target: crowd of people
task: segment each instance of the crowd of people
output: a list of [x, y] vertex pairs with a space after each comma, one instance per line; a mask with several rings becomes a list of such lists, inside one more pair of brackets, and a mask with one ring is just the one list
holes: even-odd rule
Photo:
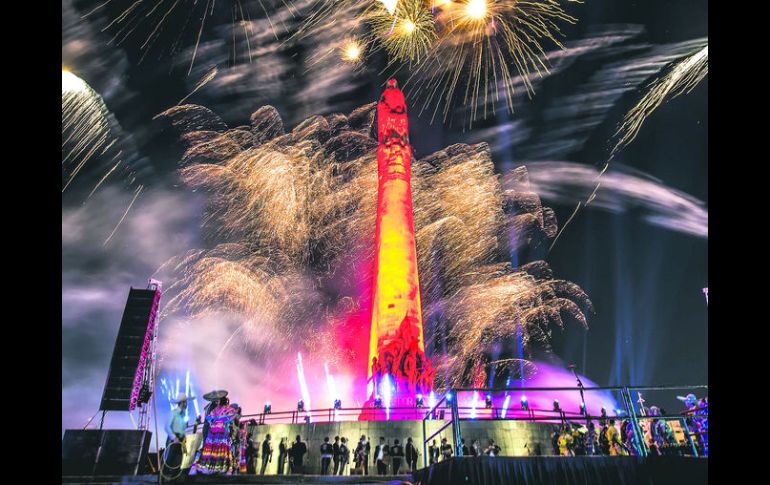
[[[628, 418], [618, 420], [606, 417], [606, 413], [603, 409], [598, 428], [592, 420], [586, 424], [564, 424], [552, 433], [552, 454], [567, 456], [592, 455], [625, 456], [641, 454], [641, 449], [637, 431]], [[681, 399], [687, 407], [683, 414], [689, 438], [686, 442], [678, 441], [668, 419], [660, 418], [666, 415], [665, 411], [656, 406], [650, 406], [639, 420], [640, 431], [649, 455], [692, 455], [694, 447], [699, 455], [708, 456], [708, 398], [697, 399], [694, 394], [689, 394]]]
[[[213, 391], [203, 397], [210, 402], [205, 409], [205, 421], [196, 420], [194, 434], [202, 424], [202, 448], [188, 452], [185, 442], [186, 423], [184, 419], [188, 398], [183, 392], [179, 394], [166, 429], [168, 436], [165, 459], [166, 467], [180, 468], [183, 453], [196, 453], [189, 474], [264, 474], [275, 456], [271, 434], [266, 434], [260, 443], [250, 431], [257, 422], [241, 422], [241, 407], [237, 404], [231, 404], [225, 391]], [[318, 450], [321, 459], [320, 474], [343, 475], [348, 468], [351, 474], [369, 475], [370, 460], [378, 475], [397, 474], [413, 470], [417, 467], [419, 452], [410, 436], [403, 445], [398, 438], [391, 444], [381, 436], [373, 451], [369, 439], [363, 435], [353, 447], [346, 437], [335, 436], [333, 442], [326, 436]], [[640, 454], [638, 431], [629, 419], [614, 419], [603, 410], [597, 426], [592, 419], [585, 424], [565, 423], [552, 434], [552, 454], [565, 456], [592, 455], [625, 456]], [[691, 454], [694, 447], [699, 455], [708, 456], [708, 398], [698, 399], [692, 394], [680, 398], [688, 408], [682, 415], [690, 442], [684, 443], [678, 442], [664, 411], [656, 406], [648, 408], [639, 422], [647, 453], [654, 455], [670, 455]], [[291, 444], [285, 436], [278, 442], [277, 474], [294, 473], [314, 473], [305, 466], [305, 456], [310, 450], [298, 434]], [[491, 438], [483, 448], [477, 438], [468, 446], [463, 438], [460, 447], [463, 456], [500, 456], [501, 449]], [[453, 457], [453, 445], [443, 438], [440, 445], [434, 440], [428, 448], [428, 460], [431, 465]]]

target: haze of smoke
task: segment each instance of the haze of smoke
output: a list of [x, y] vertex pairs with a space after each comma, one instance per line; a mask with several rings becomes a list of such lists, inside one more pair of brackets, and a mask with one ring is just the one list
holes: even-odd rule
[[[613, 165], [615, 169], [605, 172], [599, 181], [600, 172], [597, 168], [585, 165], [567, 162], [529, 162], [527, 166], [532, 186], [544, 199], [558, 203], [574, 203], [591, 199], [589, 206], [616, 213], [621, 213], [633, 208], [640, 208], [645, 212], [644, 218], [648, 223], [675, 231], [704, 238], [708, 238], [708, 212], [703, 202], [687, 194], [669, 187], [662, 182], [640, 172], [630, 170], [620, 165]], [[590, 197], [598, 182], [599, 187], [594, 196]]]

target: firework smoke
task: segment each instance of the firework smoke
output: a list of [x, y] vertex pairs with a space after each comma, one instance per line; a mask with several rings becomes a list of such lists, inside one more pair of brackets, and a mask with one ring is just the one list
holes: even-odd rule
[[631, 208], [643, 208], [647, 214], [643, 217], [648, 223], [675, 231], [700, 237], [708, 238], [708, 213], [703, 202], [689, 195], [668, 187], [658, 180], [644, 174], [616, 164], [612, 170], [603, 174], [599, 188], [591, 198], [600, 175], [599, 169], [589, 166], [566, 162], [530, 162], [527, 166], [532, 186], [544, 199], [560, 203], [574, 203], [584, 200], [589, 200], [592, 207], [616, 213], [624, 212]]
[[[223, 313], [237, 316], [241, 323], [243, 340], [263, 353], [295, 349], [309, 355], [320, 355], [343, 374], [360, 375], [366, 365], [367, 347], [355, 336], [367, 332], [376, 203], [376, 142], [370, 134], [374, 114], [373, 103], [348, 114], [312, 117], [287, 133], [275, 108], [262, 107], [251, 116], [251, 128], [227, 129], [216, 115], [200, 106], [179, 106], [163, 114], [179, 129], [187, 146], [180, 175], [187, 185], [210, 194], [204, 224], [211, 247], [180, 255], [163, 267], [177, 277], [166, 294], [173, 295], [165, 310], [195, 319]], [[517, 187], [503, 189], [495, 172], [487, 144], [451, 146], [413, 163], [414, 216], [423, 299], [428, 347], [438, 347], [439, 340], [446, 340], [446, 357], [433, 352], [442, 372], [437, 386], [468, 383], [467, 366], [481, 361], [484, 375], [494, 365], [489, 356], [491, 346], [521, 328], [525, 351], [549, 348], [550, 332], [570, 317], [585, 326], [584, 310], [591, 310], [590, 301], [576, 284], [554, 279], [545, 261], [533, 261], [516, 268], [507, 263], [513, 250], [525, 261], [529, 251], [556, 235], [554, 212], [541, 206], [539, 199], [529, 188], [525, 169], [516, 171]]]

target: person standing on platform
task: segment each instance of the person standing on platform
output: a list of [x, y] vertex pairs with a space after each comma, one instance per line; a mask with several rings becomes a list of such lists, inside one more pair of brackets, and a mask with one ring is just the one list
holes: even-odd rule
[[611, 453], [611, 448], [609, 438], [609, 428], [606, 422], [605, 422], [600, 431], [599, 436], [599, 442], [600, 454], [608, 457]]
[[625, 456], [628, 454], [625, 449], [623, 444], [620, 438], [620, 433], [615, 424], [615, 420], [610, 418], [607, 433], [607, 439], [609, 443], [610, 456]]
[[559, 451], [559, 455], [564, 456], [574, 456], [572, 452], [572, 435], [570, 427], [563, 427], [559, 434], [558, 443]]
[[344, 473], [344, 469], [349, 461], [349, 457], [350, 451], [347, 444], [347, 438], [343, 437], [339, 448], [339, 474], [341, 477]]
[[438, 462], [438, 459], [440, 454], [440, 450], [438, 446], [437, 445], [435, 438], [432, 443], [433, 444], [429, 446], [429, 464], [432, 465]]
[[335, 436], [333, 446], [332, 444], [333, 450], [333, 460], [334, 466], [332, 475], [337, 475], [338, 473], [340, 458], [340, 440], [339, 436]]
[[500, 447], [496, 445], [493, 439], [489, 439], [487, 448], [486, 449], [484, 453], [488, 456], [493, 457], [499, 456], [501, 449]]
[[407, 465], [410, 472], [414, 471], [416, 469], [418, 456], [418, 452], [412, 441], [413, 441], [411, 437], [409, 437], [405, 448]]
[[481, 448], [480, 443], [478, 439], [477, 439], [472, 442], [471, 451], [471, 455], [474, 456], [480, 456], [481, 454]]
[[442, 461], [445, 461], [451, 458], [453, 454], [452, 449], [452, 445], [448, 443], [446, 438], [443, 438], [441, 443], [441, 447], [440, 449], [442, 457]]
[[462, 456], [471, 456], [471, 454], [470, 447], [467, 446], [464, 438], [461, 438], [461, 442]]
[[271, 435], [267, 434], [262, 444], [261, 448], [262, 460], [262, 464], [260, 474], [264, 476], [268, 463], [272, 461], [273, 448], [271, 441]]
[[377, 468], [377, 473], [380, 475], [387, 475], [387, 464], [385, 460], [389, 455], [389, 447], [385, 443], [385, 438], [380, 436], [380, 442], [375, 449], [374, 457]]
[[324, 439], [324, 443], [320, 446], [321, 466], [321, 475], [328, 475], [330, 465], [334, 454], [333, 447], [329, 442], [329, 438], [327, 435]]
[[282, 436], [279, 446], [278, 468], [277, 475], [283, 475], [284, 473], [286, 460], [289, 450], [286, 442], [287, 438]]
[[405, 455], [403, 446], [401, 445], [399, 440], [395, 439], [394, 444], [390, 449], [390, 455], [392, 458], [393, 474], [398, 476], [401, 464]]
[[189, 398], [183, 393], [179, 393], [176, 400], [174, 402], [178, 405], [172, 411], [170, 419], [166, 427], [167, 435], [166, 448], [167, 452], [164, 462], [164, 467], [169, 469], [163, 472], [166, 475], [177, 475], [172, 470], [177, 470], [181, 467], [185, 451], [185, 431], [186, 427], [185, 414], [187, 407], [187, 402]]
[[356, 461], [356, 467], [359, 468], [363, 465], [364, 474], [368, 476], [368, 461], [370, 450], [370, 444], [364, 435], [362, 435], [358, 444], [355, 451]]
[[232, 447], [230, 429], [231, 424], [238, 411], [230, 406], [228, 397], [222, 397], [219, 404], [206, 419], [210, 422], [210, 428], [199, 460], [191, 470], [191, 474], [201, 473], [206, 474], [216, 474], [223, 473], [231, 469], [232, 461]]
[[246, 473], [250, 475], [256, 475], [256, 469], [254, 461], [256, 458], [257, 453], [257, 449], [253, 442], [253, 438], [252, 434], [248, 434], [246, 441], [246, 448], [245, 452], [246, 462]]
[[303, 463], [303, 458], [307, 451], [307, 445], [301, 441], [301, 436], [297, 435], [296, 440], [292, 445], [290, 453], [291, 458], [293, 466], [293, 471], [291, 473], [304, 474]]

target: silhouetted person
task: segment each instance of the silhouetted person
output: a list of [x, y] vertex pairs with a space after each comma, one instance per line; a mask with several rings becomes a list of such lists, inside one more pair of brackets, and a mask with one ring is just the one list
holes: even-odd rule
[[405, 455], [403, 446], [400, 443], [398, 439], [394, 439], [394, 444], [389, 451], [392, 458], [393, 474], [395, 475], [399, 474], [400, 467], [402, 462]]
[[261, 451], [262, 455], [262, 464], [260, 474], [264, 475], [268, 463], [272, 461], [273, 448], [271, 442], [271, 435], [267, 434], [263, 442]]
[[289, 449], [286, 442], [287, 437], [282, 437], [279, 446], [278, 469], [277, 474], [282, 475], [284, 474], [284, 468], [287, 456], [289, 452]]
[[347, 444], [347, 438], [343, 437], [339, 449], [339, 475], [344, 475], [344, 470], [346, 466], [349, 461], [349, 457], [350, 451]]
[[461, 438], [461, 443], [462, 455], [465, 456], [471, 456], [470, 447], [467, 446], [464, 438]]
[[334, 466], [332, 475], [337, 475], [339, 469], [340, 457], [340, 440], [339, 436], [335, 436], [335, 440], [332, 446], [333, 448], [333, 460]]
[[254, 475], [256, 474], [256, 470], [254, 461], [257, 455], [257, 449], [253, 441], [252, 434], [247, 435], [247, 444], [245, 453], [247, 472], [247, 474]]
[[477, 439], [472, 442], [472, 443], [470, 451], [472, 456], [480, 456], [481, 454], [481, 448], [480, 443], [478, 439]]
[[325, 437], [323, 443], [320, 447], [321, 465], [321, 475], [327, 475], [328, 473], [330, 464], [332, 460], [333, 454], [333, 446], [329, 442], [329, 437]]
[[301, 441], [300, 435], [296, 435], [296, 441], [292, 445], [290, 452], [292, 463], [293, 468], [292, 473], [304, 474], [303, 465], [303, 458], [307, 451], [307, 445]]
[[490, 439], [489, 439], [487, 448], [486, 449], [484, 453], [488, 456], [493, 457], [498, 456], [500, 452], [500, 447], [495, 444], [494, 440]]
[[439, 447], [438, 447], [435, 438], [432, 443], [433, 444], [429, 446], [429, 464], [434, 464], [438, 462], [438, 460], [440, 453]]
[[380, 436], [380, 442], [375, 449], [374, 458], [377, 467], [377, 471], [379, 475], [387, 475], [387, 464], [384, 459], [389, 455], [389, 447], [385, 443], [385, 438]]
[[443, 438], [441, 443], [441, 447], [440, 449], [442, 457], [442, 462], [451, 458], [453, 453], [452, 450], [452, 445], [448, 443], [446, 438]]
[[363, 434], [358, 444], [355, 451], [356, 461], [356, 467], [363, 465], [365, 475], [368, 475], [368, 461], [370, 450], [370, 443]]
[[418, 454], [416, 447], [412, 444], [412, 438], [410, 437], [407, 441], [406, 447], [405, 448], [407, 465], [410, 471], [414, 471], [416, 467], [417, 462]]

